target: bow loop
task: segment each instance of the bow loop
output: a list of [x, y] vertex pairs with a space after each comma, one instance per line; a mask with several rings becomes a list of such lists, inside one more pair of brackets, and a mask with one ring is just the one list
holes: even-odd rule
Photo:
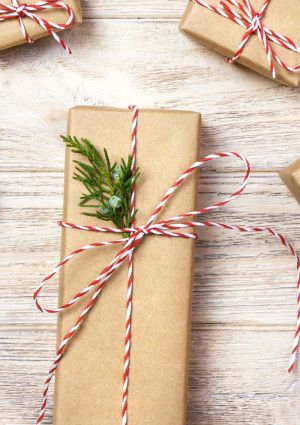
[[[184, 229], [192, 229], [199, 226], [193, 222], [181, 222], [189, 217], [200, 215], [220, 208], [226, 205], [241, 194], [245, 189], [249, 178], [250, 170], [250, 165], [247, 159], [235, 152], [223, 152], [215, 154], [209, 155], [197, 161], [188, 168], [183, 173], [167, 191], [152, 213], [146, 224], [136, 227], [119, 229], [111, 227], [104, 227], [79, 225], [62, 221], [57, 222], [61, 227], [93, 232], [126, 234], [130, 235], [117, 241], [103, 242], [99, 242], [82, 247], [74, 251], [62, 260], [49, 275], [45, 277], [35, 292], [34, 297], [35, 302], [39, 310], [49, 313], [57, 313], [66, 309], [72, 306], [93, 289], [98, 286], [105, 285], [112, 275], [138, 246], [146, 236], [153, 235], [157, 235], [169, 237], [179, 237], [187, 239], [197, 239], [196, 233], [190, 233], [180, 232]], [[212, 160], [226, 157], [232, 157], [237, 158], [243, 162], [246, 166], [245, 174], [242, 182], [235, 192], [226, 198], [214, 204], [201, 209], [180, 214], [176, 216], [153, 223], [174, 195], [176, 191], [197, 168]], [[103, 246], [115, 245], [118, 244], [124, 244], [123, 248], [118, 252], [110, 264], [101, 271], [99, 275], [69, 301], [63, 305], [55, 309], [50, 309], [42, 308], [38, 300], [39, 295], [44, 285], [58, 273], [61, 268], [75, 256], [87, 250]]]

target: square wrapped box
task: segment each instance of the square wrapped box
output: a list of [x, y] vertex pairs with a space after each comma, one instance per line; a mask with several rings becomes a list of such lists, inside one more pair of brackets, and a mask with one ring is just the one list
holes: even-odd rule
[[[132, 344], [129, 385], [128, 416], [131, 425], [181, 425], [185, 424], [187, 379], [194, 253], [194, 240], [147, 236], [135, 252], [132, 330]], [[55, 389], [55, 425], [109, 425], [121, 423], [121, 410], [127, 278], [126, 262], [112, 278], [98, 300], [82, 328], [75, 338], [57, 371]], [[187, 167], [197, 159], [200, 133], [200, 117], [199, 113], [167, 110], [140, 110], [138, 118], [137, 164], [141, 172], [137, 185], [137, 208], [136, 225], [145, 224], [151, 213], [167, 190]], [[78, 107], [70, 110], [69, 116], [68, 135], [89, 138], [100, 152], [106, 147], [112, 159], [117, 161], [128, 156], [131, 138], [131, 110], [94, 107]], [[109, 246], [83, 254], [61, 273], [59, 299], [61, 305], [89, 281], [95, 278], [101, 269], [110, 262], [117, 251]], [[64, 204], [64, 221], [94, 225], [104, 225], [100, 220], [83, 216], [78, 205], [82, 189], [79, 183], [72, 178], [74, 154], [68, 150], [66, 154]], [[197, 187], [197, 172], [176, 193], [159, 218], [167, 218], [196, 207]], [[62, 230], [62, 256], [83, 245], [100, 240], [111, 240], [111, 235], [86, 232]], [[76, 306], [59, 317], [58, 326], [58, 341], [68, 330], [80, 313]]]
[[[10, 20], [0, 21], [0, 50], [2, 50], [26, 43], [26, 40], [22, 34], [18, 20], [19, 19], [8, 19]], [[63, 9], [51, 9], [47, 10], [43, 10], [35, 12], [36, 16], [46, 19], [47, 21], [51, 21], [57, 24], [66, 22], [68, 18], [67, 12]], [[48, 36], [48, 33], [37, 23], [33, 20], [27, 17], [23, 17], [22, 19], [29, 35], [32, 40], [36, 40]], [[72, 26], [82, 23], [82, 12], [80, 0], [62, 0], [62, 2], [70, 7], [74, 15], [74, 22]], [[28, 1], [20, 2], [20, 4], [34, 4], [39, 2], [41, 0], [32, 0]], [[3, 4], [11, 4], [11, 0], [4, 0]], [[59, 30], [54, 29], [57, 33]]]
[[[239, 46], [246, 29], [233, 21], [214, 12], [198, 4], [193, 0], [189, 0], [187, 7], [180, 23], [180, 30], [195, 39], [225, 56], [232, 56]], [[268, 6], [261, 20], [263, 24], [270, 29], [288, 37], [299, 45], [300, 43], [300, 0], [272, 0]], [[246, 44], [242, 54], [237, 61], [249, 68], [270, 78], [273, 78], [268, 65], [267, 55], [263, 44], [258, 38], [257, 34], [253, 34]], [[300, 61], [300, 57], [299, 53], [284, 48], [274, 43], [271, 43], [273, 51], [287, 64], [292, 67], [298, 66]], [[276, 78], [278, 82], [296, 87], [300, 86], [300, 73], [289, 72], [281, 67], [274, 61], [277, 75]], [[259, 12], [264, 3], [264, 0], [250, 0], [256, 12]], [[207, 0], [208, 4], [216, 7], [220, 5], [220, 0]], [[241, 12], [226, 0], [224, 1], [234, 10]]]
[[279, 171], [279, 174], [282, 180], [289, 189], [294, 196], [300, 205], [300, 159], [298, 159], [290, 165], [284, 168]]

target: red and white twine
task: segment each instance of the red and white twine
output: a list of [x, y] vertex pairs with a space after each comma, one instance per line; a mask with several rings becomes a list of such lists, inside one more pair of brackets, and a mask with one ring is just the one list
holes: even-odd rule
[[[145, 237], [151, 235], [189, 239], [197, 239], [197, 235], [193, 232], [185, 232], [184, 229], [210, 228], [212, 227], [241, 232], [265, 233], [274, 237], [289, 250], [295, 259], [297, 271], [297, 305], [298, 309], [297, 324], [289, 367], [289, 373], [294, 369], [296, 362], [296, 356], [299, 345], [300, 331], [300, 260], [294, 248], [284, 236], [267, 227], [245, 227], [207, 221], [186, 221], [190, 217], [197, 216], [221, 208], [242, 194], [248, 182], [250, 171], [250, 165], [247, 159], [235, 152], [222, 152], [207, 156], [197, 161], [187, 169], [183, 173], [167, 191], [153, 212], [145, 225], [135, 227], [134, 222], [131, 227], [122, 229], [110, 227], [98, 226], [79, 225], [62, 221], [58, 223], [62, 228], [103, 233], [123, 234], [128, 233], [128, 237], [106, 242], [98, 242], [86, 245], [74, 251], [62, 260], [49, 275], [45, 277], [34, 293], [34, 300], [39, 310], [46, 313], [56, 313], [64, 311], [75, 304], [83, 297], [92, 291], [92, 295], [72, 327], [64, 337], [58, 348], [56, 356], [48, 373], [45, 383], [41, 408], [36, 424], [40, 424], [43, 420], [45, 415], [49, 385], [64, 354], [66, 347], [75, 335], [95, 304], [99, 295], [115, 271], [128, 259], [128, 273], [126, 312], [125, 348], [124, 361], [122, 409], [122, 425], [127, 425], [128, 421], [127, 409], [128, 405], [128, 384], [130, 360], [131, 331], [132, 319], [133, 269], [133, 255], [135, 250]], [[193, 172], [204, 164], [212, 160], [225, 157], [233, 157], [242, 161], [246, 167], [244, 178], [238, 189], [225, 199], [207, 207], [185, 213], [154, 223], [157, 218], [176, 191], [188, 178]], [[45, 284], [57, 274], [69, 261], [82, 252], [103, 246], [116, 245], [118, 244], [124, 245], [118, 252], [109, 265], [103, 268], [96, 278], [64, 304], [54, 309], [43, 308], [39, 301], [39, 295]], [[132, 119], [132, 139], [131, 150], [133, 158], [132, 171], [136, 168], [136, 139], [138, 112], [137, 107], [132, 107], [133, 114]], [[133, 216], [135, 209], [135, 188], [131, 198], [130, 210]]]
[[[44, 0], [34, 4], [19, 3], [19, 0], [12, 0], [11, 4], [0, 4], [0, 22], [17, 19], [19, 24], [22, 35], [27, 43], [33, 43], [34, 41], [29, 34], [24, 23], [23, 18], [27, 17], [37, 23], [41, 27], [60, 44], [65, 51], [70, 54], [71, 50], [67, 45], [62, 38], [57, 35], [54, 29], [63, 30], [70, 28], [74, 20], [74, 15], [72, 10], [69, 5], [65, 4], [64, 2], [53, 0]], [[67, 15], [65, 23], [55, 23], [39, 16], [37, 12], [54, 9], [64, 9]]]
[[[128, 421], [128, 398], [129, 376], [129, 366], [130, 360], [131, 338], [132, 312], [133, 275], [133, 252], [128, 255], [128, 277], [127, 286], [126, 309], [126, 313], [125, 346], [124, 359], [123, 382], [122, 411], [122, 425], [127, 425]], [[131, 154], [132, 160], [131, 171], [132, 176], [136, 170], [136, 160], [137, 138], [137, 128], [138, 110], [136, 106], [130, 106], [129, 108], [133, 111], [132, 118], [131, 141]], [[134, 218], [136, 209], [135, 207], [136, 190], [134, 185], [131, 195], [130, 204], [130, 214], [132, 218], [132, 225], [134, 228], [135, 222]]]
[[250, 1], [252, 0], [241, 0], [241, 2], [234, 0], [221, 0], [218, 6], [212, 5], [202, 0], [192, 0], [197, 4], [238, 24], [246, 29], [239, 46], [231, 58], [226, 59], [231, 63], [238, 59], [243, 52], [244, 49], [252, 34], [257, 34], [265, 49], [271, 74], [274, 79], [276, 76], [276, 71], [274, 65], [274, 60], [281, 67], [287, 71], [294, 72], [300, 72], [300, 65], [294, 67], [290, 66], [280, 59], [271, 46], [270, 41], [286, 49], [291, 50], [297, 53], [300, 53], [300, 47], [290, 38], [268, 28], [262, 23], [262, 19], [268, 6], [271, 2], [271, 0], [265, 0], [259, 12], [256, 12]]

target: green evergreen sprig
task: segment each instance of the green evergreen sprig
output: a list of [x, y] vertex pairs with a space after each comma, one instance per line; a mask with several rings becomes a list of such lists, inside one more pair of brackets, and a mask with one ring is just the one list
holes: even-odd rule
[[133, 219], [130, 213], [130, 195], [139, 175], [138, 169], [132, 174], [131, 172], [132, 158], [129, 154], [127, 161], [122, 158], [119, 163], [111, 163], [106, 149], [105, 148], [103, 157], [88, 139], [83, 138], [79, 140], [77, 137], [65, 136], [61, 136], [66, 145], [71, 151], [84, 157], [86, 161], [74, 160], [76, 170], [73, 175], [74, 179], [82, 183], [86, 190], [81, 196], [79, 205], [89, 210], [83, 212], [84, 215], [96, 217], [101, 220], [110, 221], [118, 228], [130, 227]]

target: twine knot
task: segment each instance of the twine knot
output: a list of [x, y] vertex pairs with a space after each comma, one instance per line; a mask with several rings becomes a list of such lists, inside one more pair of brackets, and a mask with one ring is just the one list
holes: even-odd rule
[[[147, 226], [141, 226], [135, 229], [136, 234], [139, 234], [140, 233], [144, 235], [148, 235], [151, 234], [151, 229], [147, 228], [145, 227]], [[133, 235], [134, 237], [134, 234]]]
[[253, 32], [257, 31], [261, 26], [261, 18], [260, 14], [256, 13], [253, 18], [251, 22], [251, 25]]
[[27, 5], [25, 4], [21, 4], [16, 8], [16, 12], [20, 17], [25, 16], [24, 10], [25, 11], [27, 7]]

